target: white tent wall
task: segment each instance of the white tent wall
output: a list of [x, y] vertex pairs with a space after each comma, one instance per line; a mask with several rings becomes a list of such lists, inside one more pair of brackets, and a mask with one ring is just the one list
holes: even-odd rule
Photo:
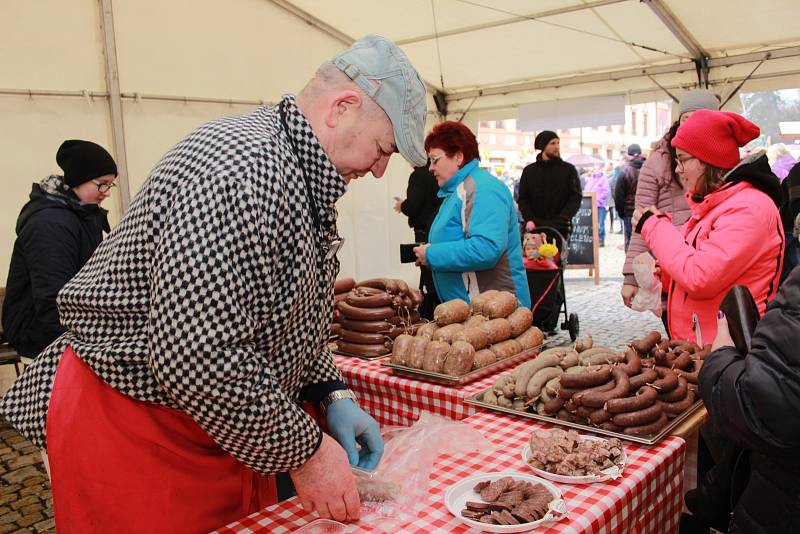
[[[274, 102], [287, 92], [297, 92], [320, 64], [366, 33], [380, 33], [399, 42], [431, 88], [444, 80], [450, 120], [470, 109], [464, 120], [473, 129], [479, 120], [516, 117], [516, 108], [523, 103], [599, 95], [623, 94], [628, 104], [670, 98], [649, 78], [642, 76], [588, 83], [577, 77], [686, 62], [684, 71], [652, 76], [671, 92], [696, 86], [698, 79], [688, 50], [656, 15], [651, 0], [558, 0], [436, 1], [308, 0], [136, 0], [3, 0], [0, 6], [0, 172], [5, 188], [0, 205], [0, 284], [6, 278], [16, 218], [33, 181], [58, 170], [53, 157], [58, 144], [66, 138], [89, 138], [112, 151], [123, 136], [131, 195], [135, 194], [158, 159], [186, 133], [210, 119], [249, 112], [262, 102]], [[413, 266], [397, 264], [397, 244], [414, 239], [405, 217], [392, 212], [393, 196], [404, 197], [410, 166], [395, 156], [381, 181], [366, 177], [353, 183], [339, 204], [340, 232], [348, 240], [340, 254], [343, 277], [396, 276], [414, 282], [418, 273]], [[657, 0], [671, 10], [712, 59], [800, 44], [800, 35], [795, 24], [796, 0], [703, 0]], [[800, 55], [766, 61], [742, 87], [743, 92], [800, 86]], [[102, 3], [111, 6], [122, 113], [122, 127], [111, 118], [106, 77]], [[712, 88], [727, 95], [758, 63], [711, 68]], [[108, 203], [113, 224], [119, 221], [119, 192]], [[664, 51], [659, 53], [629, 44], [633, 41]], [[725, 109], [738, 110], [738, 98], [734, 97]], [[475, 100], [468, 93], [477, 90], [487, 91]], [[553, 78], [573, 81], [553, 84]], [[429, 110], [436, 109], [429, 95]], [[522, 92], [517, 84], [530, 84]]]
[[[239, 0], [227, 3], [223, 11], [214, 0], [160, 2], [156, 0], [132, 2], [113, 1], [113, 11], [127, 159], [131, 196], [135, 195], [156, 162], [185, 134], [208, 120], [252, 111], [258, 101], [273, 102], [285, 94], [299, 91], [319, 65], [345, 46], [264, 0]], [[0, 88], [106, 93], [100, 9], [98, 0], [42, 1], [6, 0], [0, 7], [0, 64], [3, 74]], [[59, 170], [55, 162], [55, 150], [67, 138], [92, 139], [114, 153], [107, 97], [23, 96], [0, 94], [0, 113], [4, 120], [0, 133], [0, 172], [4, 185], [0, 215], [0, 284], [5, 282], [14, 241], [16, 218], [30, 191], [31, 183]], [[346, 242], [340, 254], [342, 277], [394, 276], [415, 282], [419, 271], [412, 265], [399, 265], [398, 244], [414, 240], [405, 216], [393, 212], [394, 196], [404, 197], [410, 166], [397, 154], [380, 181], [368, 176], [353, 182], [339, 205], [339, 229]], [[107, 202], [112, 226], [119, 221], [120, 213], [114, 198]], [[192, 98], [253, 101], [252, 105], [191, 101]], [[172, 96], [174, 100], [155, 100], [154, 96]]]

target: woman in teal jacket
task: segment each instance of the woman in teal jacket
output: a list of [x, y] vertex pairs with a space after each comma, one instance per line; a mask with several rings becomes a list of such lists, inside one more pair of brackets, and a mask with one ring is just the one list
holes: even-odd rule
[[478, 165], [479, 158], [477, 141], [474, 134], [460, 122], [446, 121], [435, 126], [424, 142], [430, 161], [430, 169], [435, 176], [440, 189], [438, 195], [443, 201], [429, 231], [429, 242], [414, 249], [420, 263], [430, 266], [438, 295], [442, 301], [459, 298], [469, 302], [471, 297], [490, 289], [503, 290], [515, 293], [522, 306], [531, 307], [530, 295], [522, 259], [521, 241], [514, 202], [508, 187]]

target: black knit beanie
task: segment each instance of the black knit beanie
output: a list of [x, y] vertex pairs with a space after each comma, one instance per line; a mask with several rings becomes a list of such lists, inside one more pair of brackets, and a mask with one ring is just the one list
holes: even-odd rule
[[535, 150], [543, 150], [549, 144], [551, 140], [560, 138], [555, 132], [546, 130], [541, 132], [535, 137], [534, 146]]
[[108, 151], [96, 143], [82, 140], [67, 140], [62, 143], [56, 154], [56, 161], [64, 172], [64, 182], [70, 187], [76, 187], [92, 179], [109, 174], [118, 175], [116, 163]]

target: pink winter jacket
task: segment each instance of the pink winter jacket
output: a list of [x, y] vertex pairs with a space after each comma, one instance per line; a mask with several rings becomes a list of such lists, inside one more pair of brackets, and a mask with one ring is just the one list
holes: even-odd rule
[[649, 217], [642, 226], [641, 233], [669, 279], [667, 312], [671, 338], [695, 340], [692, 322], [693, 312], [698, 314], [703, 343], [711, 343], [716, 336], [718, 307], [727, 292], [735, 285], [747, 285], [755, 300], [760, 313], [764, 313], [767, 302], [776, 294], [782, 263], [784, 240], [783, 231], [775, 201], [748, 182], [726, 183], [721, 189], [707, 195], [701, 203], [689, 202], [691, 216], [680, 232], [667, 216]]
[[[640, 170], [635, 200], [635, 207], [648, 207], [655, 204], [661, 213], [671, 214], [673, 224], [677, 227], [681, 227], [691, 215], [681, 184], [672, 178], [670, 166], [670, 154], [667, 145], [668, 141], [665, 136], [659, 142]], [[628, 284], [638, 286], [633, 273], [633, 259], [641, 253], [650, 250], [647, 244], [639, 233], [634, 233], [631, 239], [623, 268], [624, 284]]]

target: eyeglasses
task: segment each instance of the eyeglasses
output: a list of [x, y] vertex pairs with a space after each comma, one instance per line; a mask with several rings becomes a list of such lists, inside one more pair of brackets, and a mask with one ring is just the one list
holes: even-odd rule
[[92, 180], [92, 184], [93, 182], [97, 187], [97, 188], [100, 193], [107, 193], [113, 188], [117, 187], [117, 184], [113, 182], [111, 183], [103, 183]]
[[445, 156], [444, 154], [436, 156], [429, 155], [430, 163], [430, 165], [435, 165], [438, 161], [439, 160]]
[[677, 158], [676, 170], [681, 170], [681, 171], [685, 170], [688, 163], [693, 160], [697, 160], [697, 158], [693, 156], [690, 156], [690, 157], [682, 159], [681, 158]]

